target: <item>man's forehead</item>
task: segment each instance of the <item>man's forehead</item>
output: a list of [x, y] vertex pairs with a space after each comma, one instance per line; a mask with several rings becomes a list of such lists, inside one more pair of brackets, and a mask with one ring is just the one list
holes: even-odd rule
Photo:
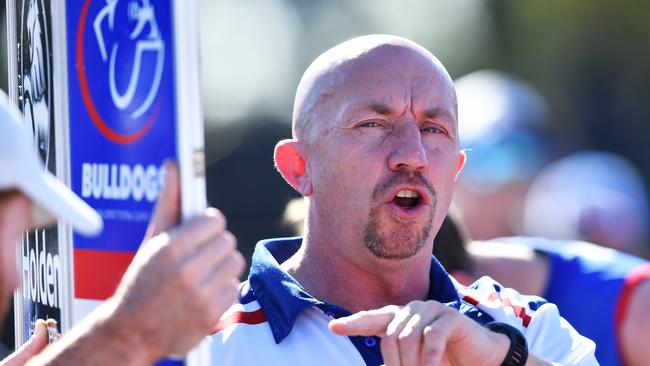
[[305, 72], [298, 88], [298, 92], [306, 92], [312, 89], [317, 89], [339, 83], [360, 74], [400, 73], [405, 74], [413, 73], [413, 69], [417, 69], [421, 76], [438, 77], [450, 82], [451, 80], [444, 67], [436, 57], [427, 50], [413, 42], [399, 37], [380, 35], [371, 35], [353, 39], [342, 43], [328, 50], [318, 57], [308, 68]]
[[[338, 100], [338, 107], [346, 107], [340, 104], [374, 104], [376, 110], [382, 110], [381, 105], [389, 106], [398, 98], [411, 98], [415, 96], [425, 104], [432, 104], [421, 107], [428, 110], [441, 109], [453, 110], [455, 116], [456, 103], [452, 80], [442, 65], [430, 52], [413, 42], [399, 37], [382, 35], [373, 35], [356, 38], [343, 43], [325, 52], [312, 63], [303, 76], [297, 90], [294, 108], [294, 132], [307, 127], [302, 125], [308, 124], [307, 113], [314, 112], [318, 105], [329, 104], [333, 100]], [[438, 99], [438, 103], [430, 103], [427, 99]], [[394, 80], [400, 80], [399, 84]]]
[[[399, 108], [400, 105], [396, 103], [391, 99], [383, 99], [361, 98], [359, 99], [349, 99], [344, 102], [342, 110], [346, 113], [362, 112], [367, 111], [376, 113], [382, 115], [393, 115], [403, 113], [403, 108]], [[417, 112], [428, 118], [433, 118], [450, 115], [453, 109], [453, 105], [436, 103], [428, 103], [424, 99], [421, 104], [416, 99], [418, 98], [410, 98], [409, 103], [414, 103], [419, 105], [407, 105], [406, 107], [413, 109], [417, 109]]]
[[404, 65], [393, 72], [389, 69], [371, 67], [362, 67], [357, 70], [353, 70], [338, 80], [338, 83], [331, 83], [322, 91], [328, 90], [339, 97], [333, 98], [342, 109], [370, 110], [380, 114], [388, 115], [403, 111], [407, 107], [418, 113], [433, 117], [443, 114], [452, 114], [455, 119], [457, 104], [453, 84], [451, 80], [426, 68], [422, 69], [415, 66]]

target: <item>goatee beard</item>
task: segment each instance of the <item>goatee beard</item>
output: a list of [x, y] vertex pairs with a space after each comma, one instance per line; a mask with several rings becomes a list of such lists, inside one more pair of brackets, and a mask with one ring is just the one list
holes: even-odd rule
[[431, 186], [419, 173], [411, 174], [401, 171], [389, 177], [386, 181], [377, 185], [372, 194], [372, 201], [376, 203], [385, 196], [385, 192], [400, 184], [416, 182], [426, 187], [430, 194], [431, 200], [431, 206], [428, 219], [426, 223], [420, 232], [415, 232], [410, 226], [415, 224], [401, 223], [396, 219], [394, 223], [398, 227], [386, 236], [382, 236], [380, 232], [380, 209], [383, 203], [375, 204], [369, 213], [369, 220], [363, 230], [363, 239], [366, 247], [376, 256], [380, 258], [394, 260], [405, 259], [413, 256], [420, 252], [429, 238], [433, 222], [436, 202], [436, 197], [435, 192]]
[[[413, 233], [411, 229], [404, 227], [390, 233], [390, 237], [386, 238], [382, 237], [379, 232], [379, 221], [377, 217], [372, 217], [364, 229], [364, 242], [367, 248], [376, 256], [380, 258], [396, 260], [409, 258], [419, 253], [426, 243], [429, 237], [432, 226], [433, 214], [431, 214], [428, 222], [419, 233]], [[408, 245], [408, 242], [416, 241], [416, 245]]]

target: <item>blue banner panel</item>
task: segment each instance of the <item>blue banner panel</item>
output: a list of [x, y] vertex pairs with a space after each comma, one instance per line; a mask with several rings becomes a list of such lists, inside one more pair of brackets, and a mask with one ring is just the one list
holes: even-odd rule
[[74, 235], [74, 248], [134, 252], [140, 244], [163, 181], [162, 163], [165, 159], [174, 158], [176, 153], [173, 22], [171, 0], [124, 0], [86, 1], [68, 0], [66, 4], [71, 175], [72, 189], [98, 211], [105, 221], [105, 231], [95, 239]]

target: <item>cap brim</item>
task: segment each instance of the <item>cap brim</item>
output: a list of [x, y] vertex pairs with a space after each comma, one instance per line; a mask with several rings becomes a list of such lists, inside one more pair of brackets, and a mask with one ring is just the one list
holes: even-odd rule
[[[79, 233], [88, 236], [94, 236], [99, 234], [103, 227], [103, 221], [99, 214], [48, 171], [43, 170], [42, 173], [27, 181], [18, 182], [20, 189], [31, 198], [35, 205], [53, 218], [57, 218], [68, 222]], [[43, 222], [36, 222], [37, 225]]]

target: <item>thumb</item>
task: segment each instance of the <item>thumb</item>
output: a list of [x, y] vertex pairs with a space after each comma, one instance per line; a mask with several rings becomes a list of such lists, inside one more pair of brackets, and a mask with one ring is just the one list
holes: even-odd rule
[[35, 324], [34, 332], [28, 341], [23, 346], [31, 350], [31, 355], [34, 355], [40, 352], [48, 343], [48, 335], [47, 322], [42, 319], [38, 319]]
[[329, 324], [330, 330], [339, 335], [360, 336], [377, 336], [381, 337], [385, 336], [388, 324], [392, 321], [399, 307], [393, 306], [387, 306], [378, 310], [362, 311], [349, 316], [333, 320]]
[[180, 182], [178, 164], [168, 160], [164, 164], [164, 183], [159, 197], [149, 223], [143, 243], [149, 239], [161, 233], [170, 229], [178, 224], [180, 217]]
[[28, 341], [25, 343], [13, 353], [0, 363], [0, 366], [16, 366], [25, 364], [34, 356], [41, 352], [48, 344], [48, 334], [46, 322], [42, 319], [38, 319], [35, 324], [34, 332]]

